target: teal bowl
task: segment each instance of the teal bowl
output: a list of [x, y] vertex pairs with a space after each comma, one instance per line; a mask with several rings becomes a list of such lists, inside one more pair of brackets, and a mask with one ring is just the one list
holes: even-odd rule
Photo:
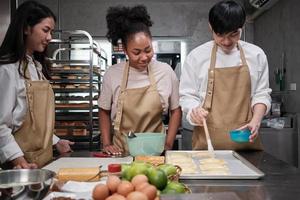
[[232, 141], [239, 143], [249, 142], [249, 137], [251, 134], [250, 130], [249, 129], [245, 129], [243, 130], [234, 130], [230, 131], [230, 137]]
[[132, 156], [145, 155], [159, 156], [164, 150], [165, 141], [166, 137], [166, 134], [162, 133], [154, 133], [148, 132], [146, 133], [136, 133], [134, 134], [138, 137], [130, 138], [127, 137], [127, 141], [130, 155]]

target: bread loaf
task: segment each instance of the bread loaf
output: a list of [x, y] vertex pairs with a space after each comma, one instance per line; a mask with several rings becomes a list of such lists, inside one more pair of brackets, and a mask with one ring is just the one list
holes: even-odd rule
[[94, 167], [92, 168], [62, 168], [58, 170], [57, 176], [58, 180], [63, 181], [71, 181], [69, 180], [76, 181], [86, 181], [84, 182], [93, 181], [99, 181], [100, 179], [100, 167]]

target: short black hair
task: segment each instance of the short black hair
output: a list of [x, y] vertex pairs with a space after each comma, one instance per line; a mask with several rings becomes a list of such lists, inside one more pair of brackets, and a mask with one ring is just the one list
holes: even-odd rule
[[151, 33], [149, 27], [151, 27], [153, 23], [151, 20], [149, 15], [145, 6], [141, 5], [139, 5], [132, 7], [126, 7], [122, 6], [110, 7], [107, 12], [106, 18], [108, 31], [106, 35], [108, 39], [113, 45], [117, 45], [117, 44], [120, 39], [124, 47], [126, 47], [127, 42], [130, 37], [134, 34], [141, 32], [145, 33], [147, 35], [151, 38]]
[[216, 4], [210, 9], [209, 14], [209, 22], [214, 32], [220, 34], [228, 33], [236, 30], [243, 27], [244, 24], [246, 19], [246, 14], [244, 9], [240, 4], [236, 2], [231, 0], [226, 0], [228, 1], [221, 1]]

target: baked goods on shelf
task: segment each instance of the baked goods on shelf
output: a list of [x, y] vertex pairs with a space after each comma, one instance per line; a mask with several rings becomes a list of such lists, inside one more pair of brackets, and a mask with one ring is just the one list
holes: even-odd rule
[[89, 103], [56, 103], [55, 106], [57, 108], [89, 108]]
[[77, 70], [82, 70], [82, 67], [80, 66], [74, 66], [74, 68], [72, 69]]
[[73, 133], [71, 133], [75, 136], [86, 136], [87, 134], [87, 130], [85, 129], [73, 129]]
[[52, 84], [52, 88], [59, 89], [57, 88], [61, 88], [61, 85], [57, 84]]
[[70, 75], [66, 77], [69, 79], [77, 79], [77, 76], [75, 75]]
[[60, 79], [62, 77], [55, 75], [51, 76], [51, 79], [56, 80], [56, 79]]
[[81, 84], [77, 87], [83, 89], [88, 89], [90, 85], [88, 84]]
[[65, 65], [67, 66], [63, 66], [63, 69], [66, 70], [70, 70], [71, 68], [72, 67]]
[[68, 129], [55, 129], [55, 135], [60, 136], [64, 136], [68, 135]]
[[69, 84], [65, 86], [65, 88], [69, 88], [72, 89], [73, 87], [73, 89], [77, 87], [73, 84]]

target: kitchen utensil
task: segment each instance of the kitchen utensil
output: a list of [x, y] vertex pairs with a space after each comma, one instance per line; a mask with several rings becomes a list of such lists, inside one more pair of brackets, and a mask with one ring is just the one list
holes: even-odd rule
[[203, 119], [204, 131], [205, 131], [206, 139], [208, 147], [208, 150], [212, 157], [215, 157], [214, 149], [212, 145], [208, 129], [206, 121], [206, 119]]
[[150, 155], [157, 156], [161, 154], [164, 150], [164, 147], [166, 135], [165, 133], [156, 133], [148, 132], [146, 133], [136, 133], [134, 134], [138, 137], [131, 138], [127, 137], [127, 141], [130, 155], [132, 156], [143, 155]]
[[249, 142], [249, 136], [251, 135], [251, 131], [248, 129], [244, 129], [242, 130], [234, 130], [230, 131], [230, 137], [232, 141], [239, 143]]
[[124, 153], [118, 154], [109, 154], [105, 152], [91, 152], [91, 154], [93, 157], [106, 158], [120, 158], [128, 156], [128, 155]]
[[133, 133], [135, 132], [129, 131], [128, 136], [128, 138], [133, 138], [138, 137]]
[[2, 195], [0, 199], [42, 199], [47, 194], [50, 187], [53, 181], [55, 173], [49, 170], [43, 169], [15, 169], [13, 170], [6, 170], [0, 171], [0, 190]]

